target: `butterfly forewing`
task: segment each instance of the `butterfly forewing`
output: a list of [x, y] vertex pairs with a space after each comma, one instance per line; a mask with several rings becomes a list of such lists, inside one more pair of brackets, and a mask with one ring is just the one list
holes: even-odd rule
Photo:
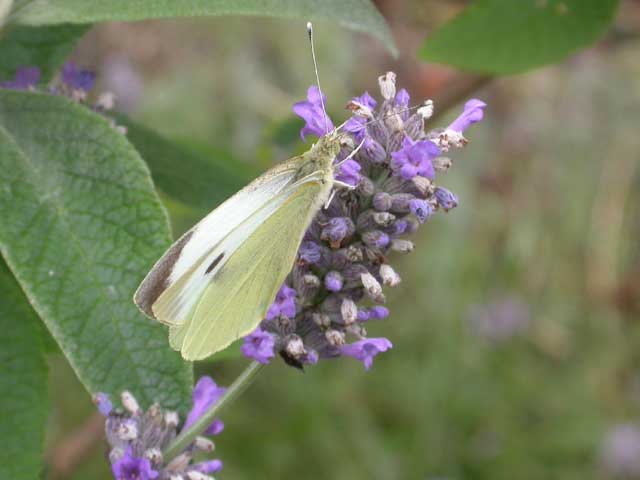
[[230, 257], [207, 287], [189, 319], [183, 325], [171, 328], [170, 340], [173, 347], [180, 350], [186, 359], [193, 360], [203, 358], [224, 348], [236, 339], [251, 332], [261, 320], [291, 268], [299, 245], [309, 222], [309, 217], [315, 213], [318, 201], [323, 199], [321, 182], [313, 181], [298, 187], [276, 211], [257, 227], [253, 233]]

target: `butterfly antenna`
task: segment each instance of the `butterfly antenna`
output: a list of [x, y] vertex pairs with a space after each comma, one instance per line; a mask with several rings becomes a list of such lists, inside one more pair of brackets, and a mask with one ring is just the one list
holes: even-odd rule
[[316, 58], [315, 51], [313, 36], [313, 27], [311, 22], [307, 22], [307, 30], [310, 43], [311, 51], [314, 67], [315, 74], [320, 97], [321, 104], [324, 116], [324, 121], [325, 133], [328, 133], [327, 113], [325, 108], [322, 90], [321, 88]]

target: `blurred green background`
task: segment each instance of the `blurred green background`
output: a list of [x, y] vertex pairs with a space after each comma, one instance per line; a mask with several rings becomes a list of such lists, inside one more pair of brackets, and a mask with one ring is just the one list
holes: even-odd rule
[[[370, 372], [351, 359], [323, 362], [302, 374], [278, 361], [269, 366], [246, 394], [225, 412], [226, 431], [216, 439], [218, 456], [226, 463], [220, 479], [300, 478], [311, 479], [583, 479], [611, 477], [603, 465], [611, 461], [611, 440], [618, 426], [640, 421], [640, 217], [637, 212], [640, 199], [640, 65], [638, 53], [640, 38], [623, 33], [640, 27], [640, 2], [624, 1], [612, 31], [602, 42], [559, 65], [495, 81], [418, 61], [416, 52], [426, 33], [456, 13], [465, 1], [382, 0], [376, 3], [389, 21], [402, 55], [393, 60], [375, 40], [326, 24], [315, 25], [320, 75], [333, 119], [344, 120], [346, 101], [366, 90], [377, 94], [377, 76], [390, 69], [398, 73], [398, 84], [409, 89], [414, 102], [434, 97], [441, 127], [456, 115], [467, 97], [478, 97], [489, 103], [484, 121], [467, 132], [471, 142], [465, 151], [453, 153], [454, 167], [438, 181], [459, 195], [461, 206], [448, 214], [438, 214], [416, 237], [417, 248], [410, 256], [393, 258], [404, 283], [389, 294], [390, 319], [369, 327], [371, 335], [390, 337], [395, 349], [377, 358]], [[98, 71], [99, 89], [117, 93], [118, 107], [140, 122], [228, 167], [225, 188], [232, 189], [273, 164], [306, 148], [297, 137], [301, 124], [291, 113], [291, 104], [303, 98], [314, 79], [304, 23], [280, 20], [222, 18], [101, 25], [93, 29], [76, 49], [74, 60]], [[48, 443], [50, 478], [111, 479], [92, 403], [62, 356], [51, 357], [52, 412]], [[247, 363], [242, 359], [227, 359], [198, 365], [197, 374], [207, 374], [228, 385]], [[176, 235], [203, 215], [166, 195]], [[211, 198], [220, 196], [214, 183]]]

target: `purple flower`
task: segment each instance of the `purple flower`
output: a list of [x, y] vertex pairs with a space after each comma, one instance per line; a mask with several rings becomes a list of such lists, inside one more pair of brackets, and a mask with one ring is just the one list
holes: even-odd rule
[[319, 262], [322, 258], [322, 254], [321, 247], [316, 243], [312, 241], [306, 241], [301, 244], [298, 252], [298, 256], [300, 260], [306, 263], [310, 264], [314, 264]]
[[380, 306], [376, 306], [366, 309], [358, 310], [358, 321], [362, 322], [374, 319], [376, 320], [385, 318], [389, 315], [389, 311], [386, 307]]
[[351, 219], [347, 217], [333, 217], [324, 226], [321, 233], [321, 239], [329, 242], [333, 244], [338, 244], [343, 240], [353, 234], [355, 227]]
[[420, 199], [415, 198], [409, 202], [409, 208], [411, 212], [417, 219], [420, 223], [424, 223], [433, 213], [433, 209], [427, 201]]
[[406, 89], [403, 88], [398, 91], [395, 98], [395, 105], [401, 109], [405, 109], [409, 107], [410, 97]]
[[464, 132], [469, 126], [482, 120], [484, 112], [484, 109], [487, 105], [479, 99], [471, 99], [465, 103], [464, 110], [448, 127], [447, 129], [460, 133]]
[[151, 463], [147, 458], [141, 458], [133, 456], [131, 447], [129, 446], [122, 457], [112, 464], [112, 472], [116, 480], [151, 480], [157, 478], [159, 474], [156, 470], [153, 470]]
[[458, 199], [456, 195], [452, 192], [442, 187], [437, 187], [435, 190], [434, 195], [439, 206], [446, 211], [448, 211], [458, 206]]
[[342, 276], [339, 272], [335, 271], [329, 271], [324, 278], [324, 282], [326, 289], [332, 292], [337, 292], [341, 290], [343, 286], [343, 281], [344, 281]]
[[271, 320], [281, 316], [289, 318], [294, 318], [296, 313], [296, 305], [295, 298], [297, 294], [296, 290], [287, 286], [286, 284], [283, 284], [276, 296], [276, 298], [269, 308], [266, 314], [266, 319]]
[[109, 415], [113, 409], [113, 407], [108, 395], [104, 393], [99, 392], [93, 396], [93, 400], [99, 411], [105, 417]]
[[395, 174], [400, 176], [403, 180], [410, 180], [417, 175], [431, 179], [435, 179], [435, 171], [431, 161], [440, 154], [439, 148], [432, 142], [428, 140], [417, 141], [415, 142], [406, 136], [403, 141], [401, 150], [391, 153], [391, 167]]
[[323, 136], [335, 128], [331, 120], [324, 112], [322, 108], [322, 102], [326, 102], [325, 96], [321, 94], [317, 86], [310, 86], [307, 95], [307, 100], [295, 103], [292, 110], [306, 122], [300, 133], [302, 139], [305, 140], [306, 134], [312, 134], [319, 137]]
[[62, 82], [71, 88], [88, 92], [93, 87], [95, 80], [95, 73], [89, 70], [82, 70], [77, 68], [76, 64], [72, 61], [68, 61], [64, 63], [62, 70]]
[[352, 102], [362, 105], [372, 110], [377, 106], [377, 102], [366, 90], [360, 97], [356, 97], [352, 98]]
[[350, 132], [355, 142], [358, 143], [362, 142], [364, 139], [364, 143], [362, 148], [367, 149], [370, 145], [372, 140], [367, 134], [366, 125], [367, 119], [357, 116], [351, 116], [345, 123], [342, 128], [345, 132]]
[[[194, 388], [192, 395], [193, 402], [193, 406], [186, 419], [183, 429], [187, 428], [197, 421], [202, 415], [224, 395], [226, 388], [222, 387], [218, 387], [214, 380], [207, 376], [202, 376]], [[205, 433], [209, 435], [216, 435], [222, 432], [224, 425], [222, 421], [218, 419], [214, 419], [213, 423], [206, 429]]]
[[223, 462], [217, 458], [213, 460], [199, 463], [193, 466], [195, 471], [206, 474], [211, 474], [219, 472], [223, 466]]
[[360, 174], [361, 166], [356, 160], [350, 159], [341, 164], [338, 168], [338, 172], [335, 176], [336, 180], [338, 180], [353, 186], [357, 186], [360, 181]]
[[386, 351], [392, 347], [392, 343], [387, 338], [367, 338], [348, 345], [345, 345], [340, 348], [342, 355], [350, 356], [358, 360], [363, 362], [366, 370], [370, 369], [372, 365], [374, 357], [379, 353]]
[[0, 82], [0, 88], [3, 88], [19, 90], [25, 90], [36, 86], [40, 79], [40, 69], [37, 67], [28, 67], [22, 66], [17, 69], [13, 81]]
[[269, 360], [275, 356], [274, 350], [275, 344], [274, 336], [258, 327], [253, 332], [244, 338], [244, 343], [241, 347], [241, 351], [244, 356], [248, 358], [251, 358], [260, 363], [265, 364], [269, 363]]

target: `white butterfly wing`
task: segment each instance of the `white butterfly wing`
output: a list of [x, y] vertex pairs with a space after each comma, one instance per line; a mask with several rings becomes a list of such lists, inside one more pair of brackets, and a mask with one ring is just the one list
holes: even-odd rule
[[[134, 301], [146, 315], [168, 325], [181, 325], [199, 300], [201, 293], [216, 273], [251, 230], [257, 228], [260, 222], [269, 216], [287, 196], [282, 192], [293, 183], [297, 170], [296, 157], [269, 170], [219, 206], [173, 244], [154, 266], [140, 285], [134, 296]], [[255, 220], [247, 222], [253, 215]]]
[[253, 231], [248, 237], [242, 234], [244, 239], [199, 296], [198, 303], [186, 322], [170, 328], [170, 342], [173, 348], [181, 351], [184, 358], [191, 360], [201, 359], [224, 348], [237, 339], [251, 332], [258, 325], [290, 270], [306, 228], [319, 207], [325, 201], [329, 190], [317, 178], [307, 180], [291, 189], [284, 202], [272, 201], [277, 205], [265, 220], [255, 215], [246, 221], [252, 225], [246, 229]]

